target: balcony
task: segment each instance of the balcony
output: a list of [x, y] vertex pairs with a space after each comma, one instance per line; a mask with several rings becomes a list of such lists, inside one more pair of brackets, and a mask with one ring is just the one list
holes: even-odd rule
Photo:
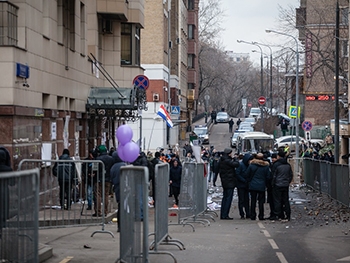
[[139, 24], [142, 28], [144, 25], [144, 0], [97, 0], [97, 12], [103, 19], [115, 21], [120, 21]]

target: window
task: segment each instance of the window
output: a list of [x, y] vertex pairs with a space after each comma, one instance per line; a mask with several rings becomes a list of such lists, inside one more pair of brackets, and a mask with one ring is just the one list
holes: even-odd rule
[[132, 60], [131, 53], [131, 38], [132, 24], [130, 24], [122, 23], [121, 28], [121, 64], [124, 65], [131, 65], [131, 58]]
[[194, 0], [188, 0], [188, 10], [194, 10]]
[[17, 20], [18, 20], [17, 12], [18, 8], [10, 3], [6, 1], [7, 2], [0, 2], [0, 45], [8, 45], [17, 46], [18, 40]]
[[188, 68], [194, 68], [195, 64], [194, 66], [195, 62], [194, 64], [195, 60], [194, 62], [195, 55], [193, 54], [188, 54]]
[[80, 36], [81, 42], [80, 44], [81, 54], [85, 55], [85, 48], [86, 44], [85, 33], [86, 28], [85, 27], [86, 20], [85, 17], [85, 7], [84, 3], [81, 2], [80, 5]]
[[195, 26], [193, 25], [188, 25], [188, 39], [194, 39], [194, 34]]
[[140, 65], [140, 40], [141, 28], [139, 27], [135, 24], [126, 23], [122, 23], [121, 26], [121, 65]]
[[341, 56], [344, 57], [348, 57], [349, 53], [348, 40], [341, 40]]
[[340, 18], [340, 23], [344, 25], [348, 25], [349, 23], [349, 9], [348, 7], [346, 8], [341, 8], [340, 13], [341, 11]]

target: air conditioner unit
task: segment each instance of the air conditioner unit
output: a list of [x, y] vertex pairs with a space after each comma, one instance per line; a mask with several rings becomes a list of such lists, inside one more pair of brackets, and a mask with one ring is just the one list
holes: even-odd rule
[[159, 100], [159, 94], [158, 93], [154, 93], [153, 96], [153, 100], [154, 102], [158, 102]]

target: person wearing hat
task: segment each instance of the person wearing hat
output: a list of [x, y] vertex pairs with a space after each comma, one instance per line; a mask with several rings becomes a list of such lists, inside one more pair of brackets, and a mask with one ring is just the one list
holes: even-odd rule
[[107, 149], [105, 145], [100, 145], [98, 148], [99, 156], [95, 159], [102, 161], [105, 169], [104, 174], [102, 174], [102, 165], [98, 165], [98, 174], [97, 179], [96, 177], [97, 182], [95, 185], [94, 190], [95, 200], [96, 202], [94, 206], [95, 212], [92, 216], [102, 216], [102, 210], [101, 206], [103, 189], [102, 190], [103, 184], [103, 178], [104, 180], [104, 214], [107, 215], [109, 211], [108, 212], [109, 202], [109, 196], [111, 185], [111, 181], [110, 170], [114, 163], [114, 161], [113, 157], [108, 154]]
[[282, 219], [286, 219], [290, 221], [291, 210], [289, 202], [289, 186], [293, 178], [293, 173], [292, 169], [290, 165], [285, 157], [285, 153], [281, 151], [278, 153], [277, 160], [275, 163], [272, 176], [272, 183], [274, 206], [274, 216], [270, 220]]
[[232, 220], [233, 218], [229, 216], [232, 201], [233, 197], [234, 189], [237, 186], [237, 182], [235, 169], [239, 166], [239, 162], [231, 157], [232, 149], [228, 148], [225, 148], [221, 157], [219, 161], [219, 171], [221, 182], [223, 189], [223, 195], [222, 199], [220, 215], [220, 219], [225, 220]]
[[248, 183], [245, 176], [245, 172], [247, 169], [249, 165], [249, 161], [253, 158], [251, 154], [247, 153], [241, 158], [243, 159], [240, 161], [240, 165], [236, 170], [237, 181], [238, 203], [239, 211], [241, 218], [241, 219], [250, 218], [249, 196], [249, 192]]
[[249, 184], [249, 190], [251, 197], [251, 212], [250, 216], [251, 220], [256, 220], [256, 202], [258, 201], [259, 212], [258, 216], [259, 220], [264, 220], [264, 208], [265, 198], [266, 182], [271, 176], [269, 162], [264, 160], [264, 156], [262, 153], [258, 153], [250, 163], [248, 168], [246, 171], [246, 177]]
[[274, 202], [273, 197], [272, 180], [272, 176], [277, 164], [276, 162], [277, 160], [277, 153], [272, 153], [271, 158], [270, 168], [271, 172], [271, 178], [266, 181], [267, 197], [267, 202], [269, 205], [270, 211], [270, 215], [268, 219], [273, 219], [274, 215]]

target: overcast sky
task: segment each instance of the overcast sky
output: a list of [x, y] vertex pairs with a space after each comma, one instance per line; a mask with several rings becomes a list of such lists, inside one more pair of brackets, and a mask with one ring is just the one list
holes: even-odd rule
[[[223, 26], [225, 30], [222, 35], [222, 40], [226, 50], [230, 50], [236, 53], [249, 53], [252, 61], [260, 63], [260, 51], [257, 53], [251, 52], [254, 48], [259, 50], [257, 46], [241, 43], [237, 43], [237, 39], [243, 40], [249, 42], [253, 41], [268, 44], [276, 43], [277, 44], [284, 43], [289, 39], [283, 36], [265, 33], [265, 29], [277, 29], [278, 11], [278, 5], [286, 9], [290, 6], [295, 7], [295, 8], [300, 6], [300, 0], [221, 0], [222, 5], [225, 15]], [[271, 53], [267, 47], [262, 52], [269, 54]]]

